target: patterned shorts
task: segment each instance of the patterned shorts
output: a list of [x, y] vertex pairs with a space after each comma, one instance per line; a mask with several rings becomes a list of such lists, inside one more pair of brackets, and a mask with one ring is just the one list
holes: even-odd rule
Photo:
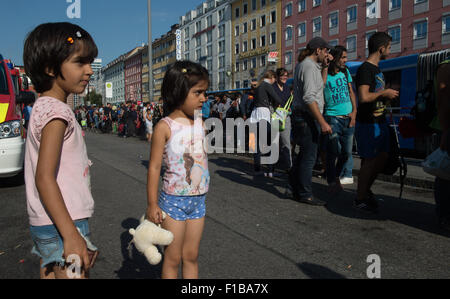
[[205, 206], [206, 195], [194, 196], [181, 196], [169, 195], [162, 191], [159, 198], [159, 207], [168, 215], [172, 218], [177, 221], [182, 221], [198, 219], [205, 217], [206, 213], [206, 204]]

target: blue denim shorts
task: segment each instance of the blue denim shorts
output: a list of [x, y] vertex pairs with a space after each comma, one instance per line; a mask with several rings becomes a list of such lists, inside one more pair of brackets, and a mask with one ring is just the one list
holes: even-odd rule
[[[34, 245], [31, 252], [37, 255], [42, 259], [42, 263], [41, 268], [44, 268], [50, 264], [54, 263], [58, 266], [64, 267], [65, 263], [65, 260], [63, 256], [64, 252], [64, 247], [62, 238], [57, 229], [55, 225], [49, 225], [47, 226], [30, 226], [30, 230], [32, 239]], [[89, 240], [90, 232], [87, 218], [83, 220], [79, 220], [74, 222], [75, 225], [86, 239]], [[96, 249], [95, 247], [90, 249]]]
[[166, 214], [172, 218], [177, 221], [182, 221], [198, 219], [205, 217], [206, 213], [206, 204], [205, 206], [206, 195], [194, 196], [179, 196], [169, 195], [162, 191], [159, 198], [159, 206]]

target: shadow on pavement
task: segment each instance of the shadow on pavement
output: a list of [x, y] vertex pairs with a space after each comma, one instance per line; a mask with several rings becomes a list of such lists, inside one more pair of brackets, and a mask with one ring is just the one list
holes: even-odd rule
[[346, 277], [331, 270], [330, 269], [323, 266], [318, 265], [309, 263], [299, 263], [301, 264], [297, 264], [298, 268], [306, 275], [310, 278], [313, 279], [347, 279]]
[[[317, 183], [313, 182], [313, 192], [316, 197], [327, 202], [327, 210], [332, 213], [343, 217], [364, 220], [391, 221], [399, 223], [431, 233], [447, 237], [450, 237], [450, 233], [440, 229], [437, 224], [437, 218], [434, 204], [404, 198], [399, 200], [397, 196], [399, 189], [396, 185], [387, 185], [392, 191], [393, 196], [387, 195], [376, 195], [380, 206], [378, 214], [370, 214], [362, 212], [353, 208], [353, 200], [356, 196], [356, 192], [352, 190], [346, 189], [338, 195], [329, 195], [326, 184], [324, 180], [324, 184]], [[232, 158], [224, 157], [215, 158], [209, 160], [220, 167], [234, 170], [232, 171], [222, 169], [216, 171], [217, 174], [235, 183], [261, 189], [280, 198], [284, 198], [295, 201], [286, 189], [288, 178], [286, 174], [275, 178], [253, 177], [251, 171], [253, 167], [252, 163], [231, 157]], [[370, 224], [366, 231], [375, 230], [384, 230], [384, 228], [378, 226], [375, 228]]]
[[120, 237], [121, 239], [121, 248], [123, 259], [122, 265], [120, 269], [115, 272], [120, 279], [161, 279], [162, 263], [156, 266], [150, 265], [144, 255], [137, 251], [137, 250], [133, 244], [129, 245], [133, 237], [128, 232], [130, 228], [136, 228], [139, 224], [139, 220], [132, 218], [128, 218], [122, 222], [122, 226], [126, 231], [123, 232]]

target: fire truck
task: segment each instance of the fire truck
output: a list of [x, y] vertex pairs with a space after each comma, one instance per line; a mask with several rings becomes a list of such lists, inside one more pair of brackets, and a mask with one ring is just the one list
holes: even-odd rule
[[22, 111], [23, 106], [30, 102], [34, 102], [35, 98], [35, 93], [28, 91], [28, 78], [25, 76], [21, 76], [19, 69], [15, 68], [11, 61], [7, 60], [6, 61], [0, 53], [0, 178], [13, 177], [20, 175], [23, 171], [25, 147], [25, 141], [26, 135], [23, 126]]

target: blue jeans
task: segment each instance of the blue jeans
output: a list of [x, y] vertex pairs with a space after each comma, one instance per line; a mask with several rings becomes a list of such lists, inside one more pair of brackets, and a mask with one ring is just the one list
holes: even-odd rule
[[450, 181], [444, 180], [445, 179], [436, 178], [435, 185], [435, 193], [436, 209], [439, 220], [445, 219], [446, 220], [450, 221]]
[[290, 184], [295, 194], [302, 200], [312, 198], [312, 174], [314, 165], [315, 165], [320, 138], [320, 128], [316, 120], [305, 111], [301, 116], [292, 116], [292, 126], [295, 143], [300, 146], [300, 152], [294, 160], [293, 166], [290, 172]]
[[332, 129], [333, 133], [334, 134], [326, 136], [326, 144], [327, 160], [326, 164], [327, 174], [327, 181], [329, 184], [335, 182], [337, 177], [344, 178], [352, 178], [353, 174], [353, 158], [352, 154], [353, 142], [353, 138], [355, 131], [355, 127], [349, 128], [351, 118], [341, 118], [333, 116], [325, 116], [325, 119]]

